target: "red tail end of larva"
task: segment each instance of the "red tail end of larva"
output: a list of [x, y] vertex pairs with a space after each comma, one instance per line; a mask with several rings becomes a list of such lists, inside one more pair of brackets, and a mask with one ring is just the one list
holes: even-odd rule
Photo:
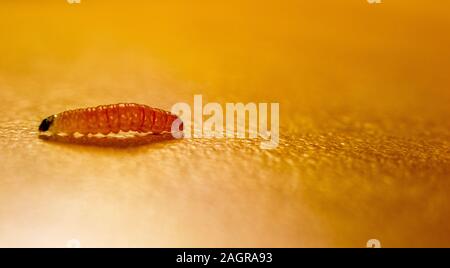
[[177, 116], [165, 111], [144, 105], [136, 104], [113, 104], [89, 108], [72, 110], [66, 111], [49, 117], [43, 120], [39, 128], [40, 131], [44, 131], [57, 132], [71, 134], [75, 133], [86, 134], [95, 134], [99, 133], [104, 134], [133, 131], [137, 132], [158, 134], [164, 132], [172, 132], [172, 125], [178, 118], [179, 127], [177, 130], [182, 131], [183, 127], [181, 120]]

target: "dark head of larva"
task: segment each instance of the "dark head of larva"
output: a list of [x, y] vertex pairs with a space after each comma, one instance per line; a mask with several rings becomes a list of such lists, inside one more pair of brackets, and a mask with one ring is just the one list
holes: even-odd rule
[[54, 120], [54, 116], [52, 116], [54, 115], [50, 116], [44, 119], [41, 123], [39, 127], [39, 131], [48, 131]]

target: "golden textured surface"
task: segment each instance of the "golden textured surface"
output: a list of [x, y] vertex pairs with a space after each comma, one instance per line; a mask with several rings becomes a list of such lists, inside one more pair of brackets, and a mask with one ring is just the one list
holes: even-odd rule
[[[2, 101], [0, 123], [0, 246], [65, 247], [68, 240], [77, 238], [83, 246], [171, 246], [262, 247], [343, 246], [364, 247], [369, 238], [379, 239], [383, 247], [450, 246], [450, 124], [450, 75], [449, 1], [383, 0], [383, 4], [370, 4], [364, 0], [334, 1], [277, 1], [270, 5], [262, 1], [95, 1], [81, 0], [81, 4], [69, 4], [63, 0], [47, 1], [3, 1], [0, 5], [0, 97]], [[39, 121], [49, 115], [69, 109], [121, 102], [136, 102], [167, 109], [177, 102], [192, 102], [194, 94], [203, 94], [204, 102], [280, 102], [281, 145], [275, 150], [260, 150], [258, 141], [235, 139], [190, 139], [160, 142], [133, 148], [107, 148], [48, 142], [37, 138]]]

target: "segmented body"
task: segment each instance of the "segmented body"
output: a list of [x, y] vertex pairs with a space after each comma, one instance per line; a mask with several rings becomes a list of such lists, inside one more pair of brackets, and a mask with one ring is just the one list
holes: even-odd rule
[[133, 103], [128, 104], [120, 103], [122, 104], [103, 105], [95, 107], [82, 109], [71, 110], [60, 113], [46, 119], [50, 121], [49, 126], [47, 130], [54, 132], [89, 134], [94, 134], [98, 133], [105, 134], [132, 131], [148, 133], [147, 132], [157, 133], [166, 132], [171, 132], [172, 123], [179, 118], [177, 116], [165, 111], [147, 106]]

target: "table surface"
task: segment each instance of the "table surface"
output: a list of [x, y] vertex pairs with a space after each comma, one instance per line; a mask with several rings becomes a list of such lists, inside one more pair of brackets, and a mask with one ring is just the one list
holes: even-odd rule
[[[364, 247], [369, 239], [378, 239], [383, 247], [450, 246], [450, 164], [450, 75], [449, 1], [384, 1], [380, 4], [370, 4], [364, 0], [338, 1], [281, 1], [271, 4], [260, 1], [135, 1], [83, 1], [79, 4], [55, 1], [3, 1], [0, 7], [0, 98], [2, 102], [0, 109], [0, 247], [64, 247], [76, 240], [84, 247]], [[38, 138], [37, 126], [45, 116], [69, 109], [121, 102], [136, 102], [167, 109], [177, 102], [192, 103], [194, 94], [202, 94], [205, 102], [280, 102], [280, 145], [274, 150], [261, 150], [258, 141], [247, 139], [188, 139], [159, 142], [131, 148], [98, 147], [50, 142]]]

